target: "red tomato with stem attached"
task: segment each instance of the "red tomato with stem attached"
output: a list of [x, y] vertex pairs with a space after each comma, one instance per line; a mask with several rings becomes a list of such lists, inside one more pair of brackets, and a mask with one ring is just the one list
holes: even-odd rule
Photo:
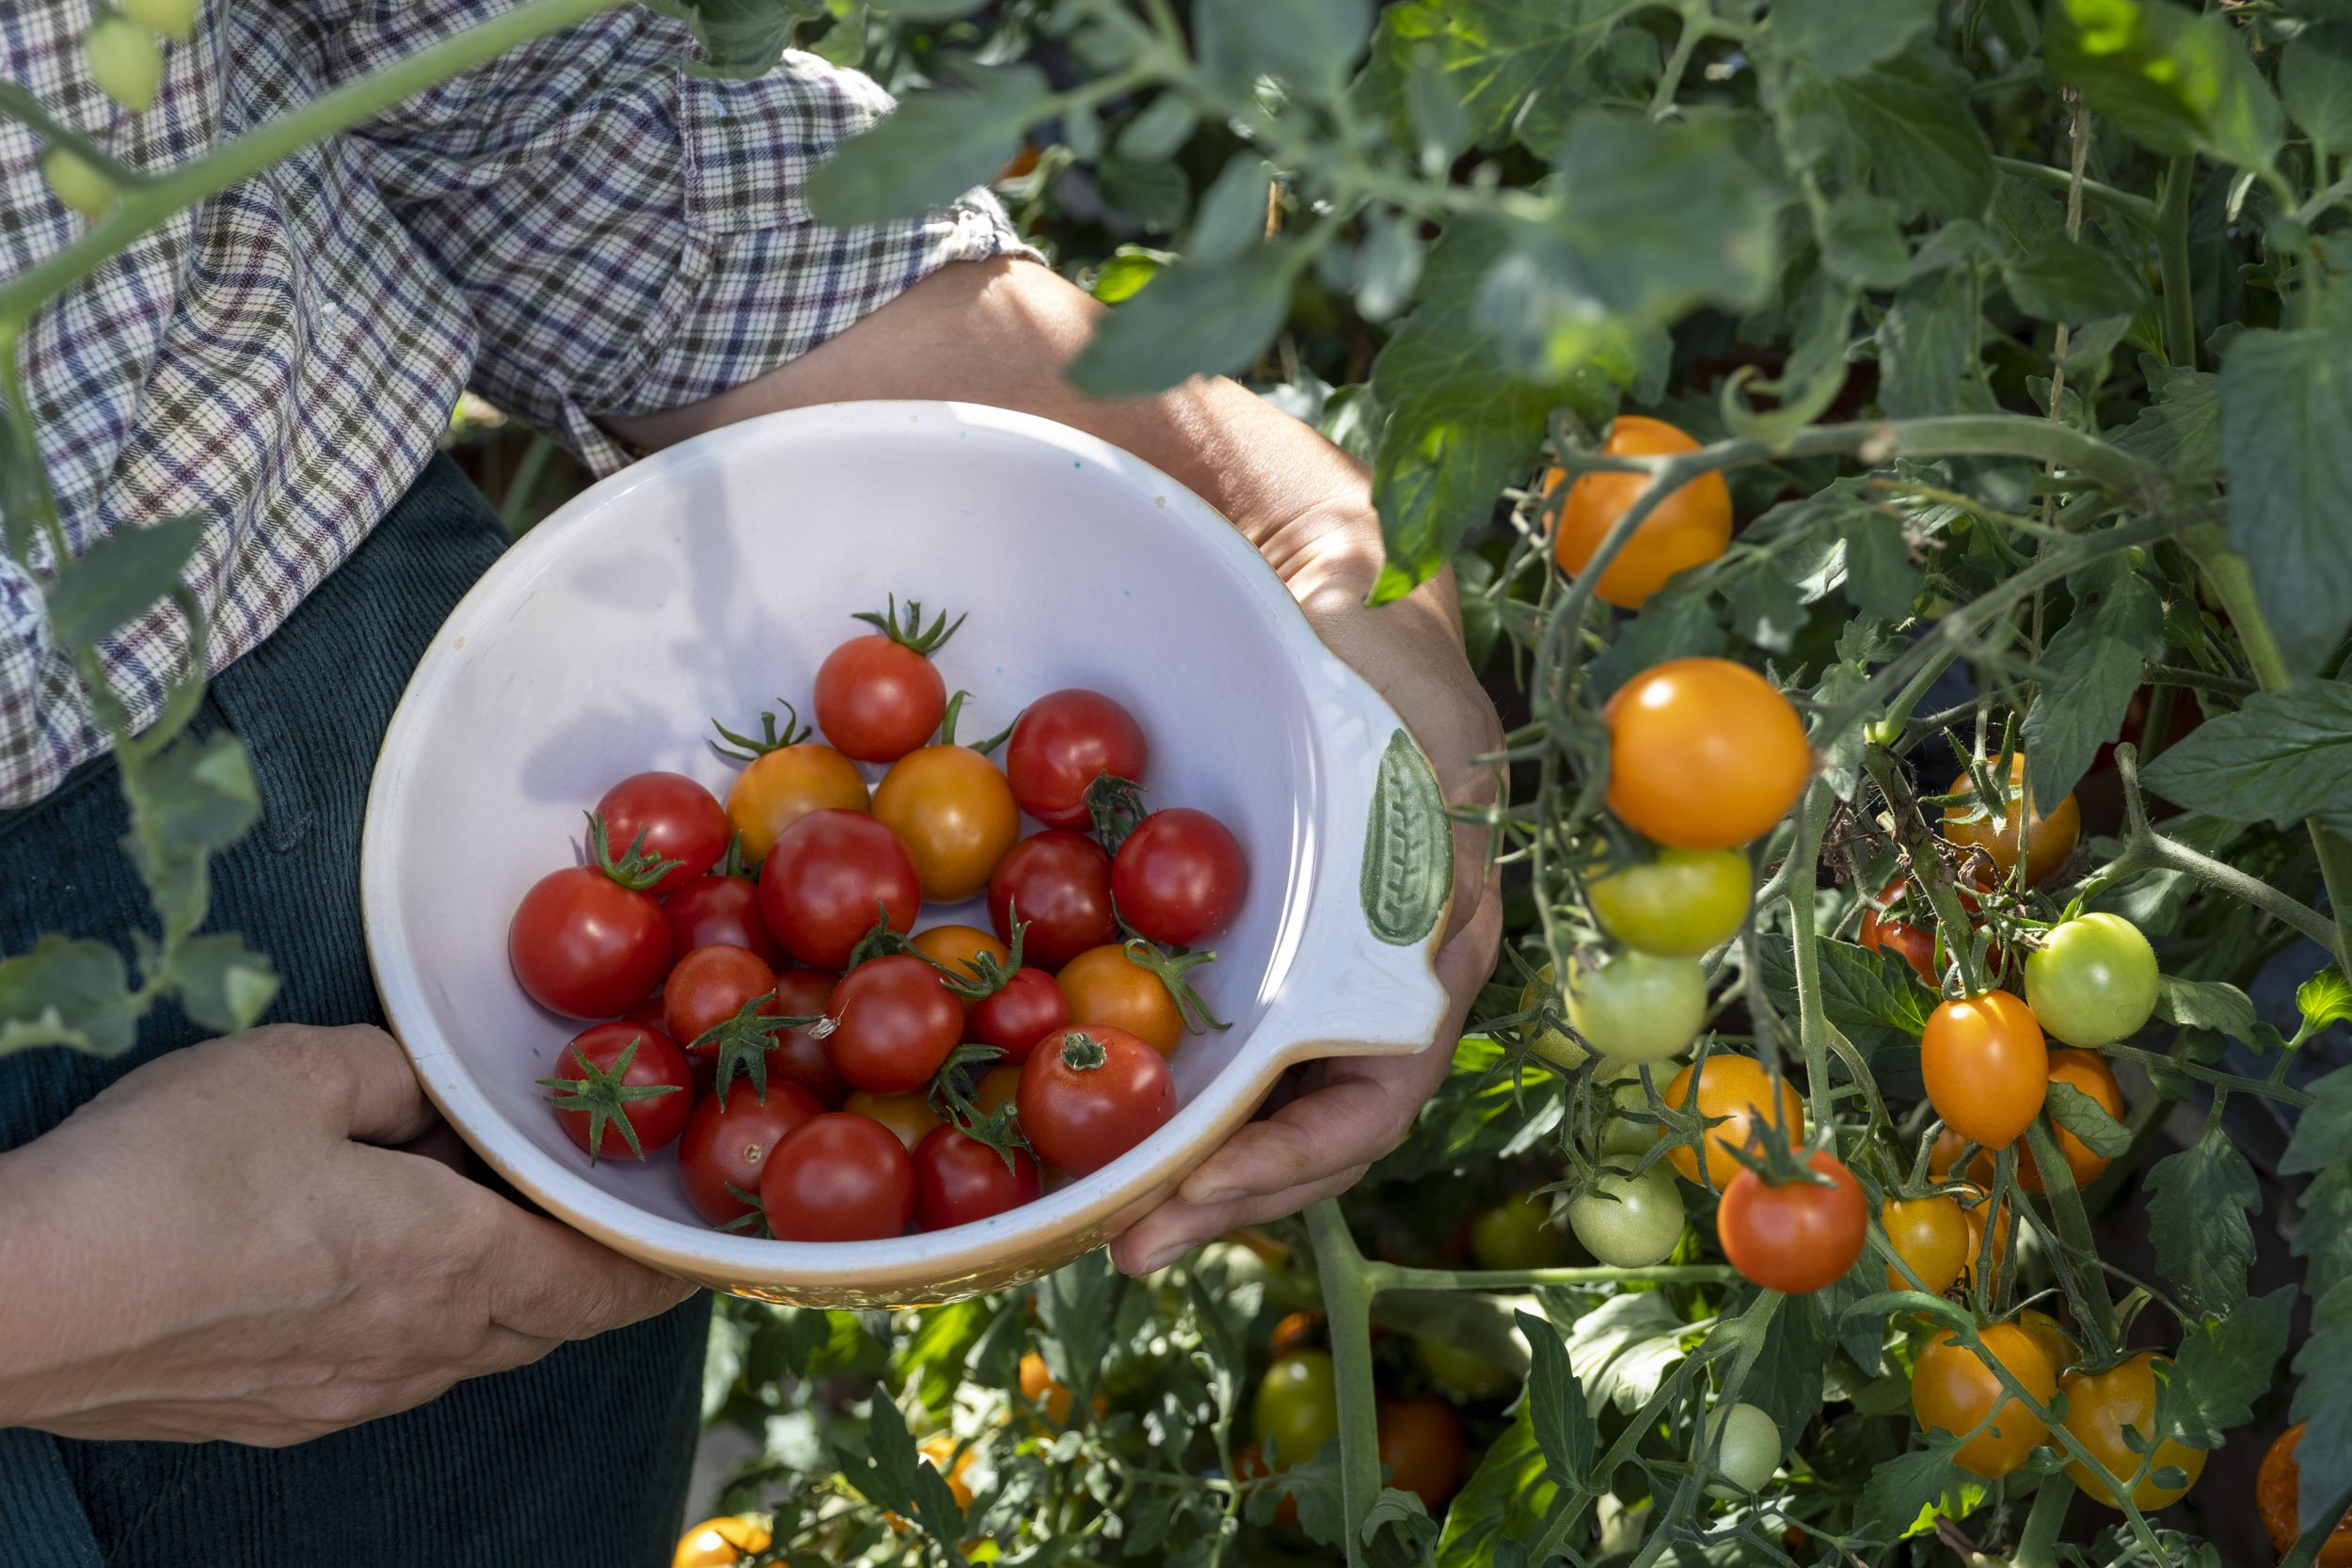
[[683, 1053], [665, 1033], [624, 1022], [596, 1024], [567, 1042], [555, 1075], [537, 1081], [548, 1088], [564, 1130], [595, 1162], [604, 1158], [642, 1159], [677, 1139], [691, 1111], [693, 1096], [691, 1069]]
[[939, 984], [937, 974], [924, 959], [909, 955], [895, 955], [868, 960], [844, 976], [833, 994], [834, 1027], [824, 1043], [837, 1070], [857, 1088], [879, 1094], [907, 1094], [925, 1088], [960, 1039], [964, 1022], [961, 1005]]
[[756, 1203], [736, 1196], [739, 1192], [756, 1199], [767, 1156], [794, 1127], [825, 1112], [818, 1101], [798, 1084], [771, 1078], [764, 1097], [743, 1084], [723, 1102], [708, 1097], [694, 1107], [678, 1142], [679, 1171], [691, 1203], [707, 1221], [723, 1227], [756, 1211]]
[[509, 928], [509, 963], [527, 994], [554, 1012], [580, 1019], [610, 1018], [626, 1012], [660, 987], [670, 966], [673, 947], [662, 908], [644, 888], [654, 879], [612, 862], [602, 834], [591, 829], [592, 863], [560, 870], [541, 879], [524, 895]]
[[1119, 931], [1112, 903], [1112, 860], [1090, 839], [1073, 832], [1049, 829], [1021, 842], [1008, 852], [988, 881], [988, 906], [993, 926], [1000, 937], [1009, 942], [1015, 916], [1026, 926], [1023, 953], [1033, 964], [1055, 969], [1087, 949], [1115, 941]]
[[759, 889], [761, 911], [771, 930], [792, 956], [812, 968], [842, 970], [855, 947], [886, 911], [889, 927], [902, 933], [911, 929], [923, 903], [919, 878], [911, 857], [888, 827], [865, 813], [825, 809], [805, 816], [785, 830], [762, 864]]
[[1046, 694], [1025, 708], [1011, 731], [1005, 755], [1006, 773], [1019, 808], [1046, 827], [1083, 831], [1090, 825], [1089, 788], [1097, 778], [1107, 775], [1139, 784], [1144, 783], [1149, 752], [1143, 733], [1128, 711], [1106, 695], [1084, 689], [1069, 689]]
[[730, 945], [749, 950], [772, 969], [787, 962], [786, 954], [771, 933], [760, 911], [756, 884], [743, 878], [713, 874], [696, 878], [680, 886], [664, 903], [673, 953], [685, 955], [698, 948], [714, 945]]
[[1025, 1062], [1040, 1038], [1072, 1022], [1065, 993], [1054, 976], [1042, 970], [1025, 966], [1014, 972], [1001, 989], [973, 1005], [969, 1010], [970, 1037], [978, 1042], [995, 1047], [1004, 1053], [1002, 1061], [1015, 1065]]
[[846, 1113], [824, 1113], [794, 1127], [767, 1156], [759, 1188], [763, 1212], [772, 1233], [781, 1240], [839, 1242], [879, 1239], [902, 1234], [913, 1213], [914, 1161], [898, 1135], [875, 1120]]
[[865, 762], [890, 763], [923, 745], [940, 726], [946, 705], [946, 683], [927, 655], [946, 638], [901, 640], [895, 605], [890, 618], [862, 616], [888, 628], [885, 633], [856, 638], [836, 647], [821, 663], [815, 681], [814, 716], [828, 740], [844, 754]]
[[[839, 1108], [854, 1087], [838, 1072], [822, 1040], [812, 1033], [815, 1024], [803, 1024], [776, 1032], [766, 1056], [766, 1070], [771, 1085], [780, 1079], [803, 1086], [828, 1110]], [[820, 970], [790, 970], [776, 974], [772, 998], [761, 1009], [763, 1016], [819, 1019], [829, 1016], [838, 975]]]
[[1175, 1115], [1175, 1086], [1165, 1058], [1149, 1044], [1121, 1029], [1101, 1027], [1061, 1031], [1038, 1041], [1024, 1068], [1015, 1101], [1020, 1124], [1033, 1149], [1046, 1164], [1073, 1175], [1085, 1175], [1110, 1163], [1166, 1124]]
[[1724, 1190], [1717, 1213], [1718, 1237], [1726, 1258], [1748, 1280], [1767, 1289], [1798, 1295], [1818, 1291], [1843, 1275], [1860, 1256], [1867, 1237], [1868, 1212], [1863, 1190], [1848, 1169], [1834, 1154], [1820, 1149], [1806, 1162], [1811, 1170], [1828, 1180], [1828, 1185], [1799, 1181], [1772, 1186], [1753, 1169], [1742, 1166]]
[[1170, 946], [1191, 946], [1225, 928], [1238, 912], [1248, 886], [1248, 867], [1237, 840], [1218, 820], [1206, 813], [1184, 807], [1152, 813], [1137, 825], [1120, 847], [1112, 867], [1112, 891], [1118, 912], [1136, 933]]
[[673, 968], [663, 989], [667, 1033], [691, 1051], [704, 1035], [728, 1020], [749, 1003], [772, 991], [775, 977], [770, 966], [751, 951], [741, 946], [713, 945], [688, 952]]
[[930, 1231], [973, 1223], [1034, 1200], [1041, 1194], [1041, 1174], [1035, 1159], [1025, 1150], [1012, 1150], [1010, 1165], [996, 1149], [951, 1126], [942, 1125], [928, 1133], [914, 1150], [914, 1217], [919, 1228]]
[[595, 810], [604, 822], [609, 843], [624, 855], [640, 850], [658, 859], [678, 862], [646, 890], [658, 896], [667, 895], [708, 871], [725, 853], [733, 830], [716, 797], [693, 780], [675, 772], [650, 771], [627, 778], [606, 792]]

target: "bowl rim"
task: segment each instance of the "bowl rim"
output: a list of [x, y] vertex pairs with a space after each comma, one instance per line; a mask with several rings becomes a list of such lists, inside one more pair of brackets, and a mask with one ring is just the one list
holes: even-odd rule
[[[1303, 1028], [1252, 1050], [1283, 1010], [1279, 999], [1204, 1091], [1153, 1136], [1103, 1168], [1014, 1212], [945, 1230], [859, 1243], [789, 1243], [711, 1230], [645, 1209], [552, 1158], [515, 1129], [437, 1029], [419, 973], [400, 962], [409, 951], [393, 856], [380, 852], [401, 797], [407, 746], [459, 670], [471, 627], [566, 544], [571, 530], [639, 491], [789, 436], [852, 425], [901, 433], [935, 420], [1017, 436], [1104, 469], [1140, 494], [1158, 492], [1168, 520], [1226, 560], [1273, 611], [1274, 634], [1302, 673], [1321, 673], [1370, 725], [1372, 752], [1400, 735], [1421, 751], [1387, 700], [1322, 641], [1273, 568], [1231, 522], [1196, 494], [1143, 459], [1072, 427], [1022, 412], [946, 400], [863, 400], [760, 414], [675, 444], [591, 485], [512, 544], [465, 593], [426, 646], [387, 725], [372, 777], [361, 838], [361, 913], [370, 967], [391, 1032], [440, 1115], [495, 1172], [543, 1211], [607, 1245], [667, 1272], [739, 1293], [839, 1304], [946, 1300], [1042, 1274], [1117, 1233], [1171, 1192], [1190, 1169], [1248, 1119], [1286, 1069], [1305, 1060], [1345, 1054], [1409, 1053], [1424, 1048], [1443, 1020], [1446, 992], [1433, 962], [1451, 911], [1450, 892], [1426, 940], [1380, 950], [1398, 970], [1397, 993], [1430, 1009], [1418, 1042], [1326, 1038]], [[1319, 754], [1331, 740], [1317, 724]]]

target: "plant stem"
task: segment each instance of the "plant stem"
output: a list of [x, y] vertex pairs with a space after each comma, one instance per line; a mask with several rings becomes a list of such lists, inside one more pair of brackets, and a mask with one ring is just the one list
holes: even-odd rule
[[1702, 8], [1686, 7], [1680, 14], [1680, 27], [1675, 46], [1661, 74], [1649, 106], [1651, 119], [1662, 119], [1675, 105], [1677, 93], [1697, 46], [1708, 34], [1707, 16]]
[[1418, 1268], [1367, 1261], [1361, 1270], [1372, 1291], [1393, 1290], [1486, 1291], [1522, 1290], [1542, 1287], [1581, 1287], [1619, 1283], [1722, 1285], [1732, 1283], [1740, 1277], [1729, 1265], [1691, 1264], [1633, 1268], [1597, 1266], [1500, 1271], [1461, 1271]]
[[2073, 1481], [2062, 1473], [2043, 1477], [2010, 1561], [2013, 1568], [2056, 1568], [2058, 1539], [2075, 1489]]
[[[1798, 1027], [1800, 1048], [1805, 1065], [1811, 1118], [1817, 1131], [1832, 1127], [1828, 1067], [1827, 1022], [1821, 990], [1815, 900], [1820, 846], [1834, 800], [1826, 781], [1817, 778], [1807, 785], [1796, 815], [1797, 832], [1787, 862], [1793, 868], [1788, 894], [1799, 1013]], [[1772, 1101], [1776, 1113], [1781, 1102], [1776, 1092]]]
[[2160, 283], [2164, 314], [2164, 344], [2167, 360], [2174, 366], [2193, 369], [2197, 361], [2194, 308], [2187, 235], [2196, 159], [2192, 153], [2174, 157], [2167, 168], [2157, 213]]
[[[2042, 1173], [2044, 1193], [2064, 1248], [2096, 1257], [2096, 1244], [2082, 1200], [2068, 1165], [2042, 1118], [2038, 1117], [2026, 1131], [2037, 1171]], [[2075, 1269], [2066, 1268], [2070, 1285], [2069, 1294], [2091, 1338], [2094, 1355], [2103, 1358], [2111, 1352], [2121, 1335], [2104, 1276], [2092, 1270], [2086, 1281], [2074, 1281]]]
[[1349, 1233], [1335, 1201], [1327, 1199], [1307, 1210], [1306, 1218], [1323, 1292], [1337, 1383], [1346, 1562], [1353, 1568], [1363, 1564], [1362, 1525], [1381, 1489], [1369, 1316], [1375, 1277]]
[[[2084, 196], [2104, 204], [2144, 229], [2156, 229], [2161, 221], [2161, 208], [2150, 198], [2086, 179], [2079, 182]], [[2058, 190], [2067, 190], [2073, 178], [2069, 169], [2016, 158], [1997, 157], [1993, 161], [1999, 169]]]

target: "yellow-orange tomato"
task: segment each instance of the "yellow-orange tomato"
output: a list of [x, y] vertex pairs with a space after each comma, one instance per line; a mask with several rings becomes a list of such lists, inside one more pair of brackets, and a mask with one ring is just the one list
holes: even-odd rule
[[[2106, 1059], [2095, 1052], [2063, 1048], [2048, 1052], [2048, 1083], [2065, 1083], [2094, 1100], [2113, 1118], [2121, 1122], [2125, 1114], [2125, 1105], [2116, 1078]], [[2094, 1153], [2070, 1132], [2058, 1127], [2055, 1139], [2078, 1188], [2098, 1177], [2111, 1162]], [[2022, 1152], [2018, 1172], [2020, 1182], [2029, 1193], [2043, 1193], [2042, 1180], [2030, 1152]]]
[[1920, 1067], [1929, 1101], [1947, 1127], [1990, 1151], [2006, 1148], [2027, 1130], [2043, 1106], [2050, 1076], [2049, 1055], [2040, 1025], [2024, 1000], [1997, 989], [1976, 997], [1946, 1000], [1931, 1012], [1921, 1036]]
[[2020, 1312], [2016, 1321], [2043, 1349], [2053, 1368], [2062, 1370], [2074, 1363], [2079, 1354], [2074, 1341], [2058, 1321], [2048, 1312], [2029, 1307]]
[[[1922, 1430], [1962, 1435], [1977, 1430], [1991, 1416], [1991, 1423], [1960, 1447], [1954, 1460], [1961, 1467], [1989, 1480], [2014, 1472], [2049, 1433], [2043, 1421], [2006, 1389], [1977, 1352], [1952, 1331], [1941, 1331], [1919, 1352], [1910, 1383], [1914, 1412]], [[2025, 1330], [2011, 1323], [1994, 1323], [1979, 1330], [1986, 1349], [2041, 1405], [2046, 1406], [2058, 1389], [2057, 1377], [2041, 1345]]]
[[[2130, 1486], [2133, 1504], [2144, 1513], [2170, 1505], [2193, 1485], [2203, 1468], [2207, 1454], [2169, 1438], [2156, 1444], [2153, 1454], [2133, 1451], [2125, 1437], [2126, 1427], [2137, 1432], [2143, 1446], [2155, 1436], [2154, 1414], [2158, 1391], [2154, 1370], [2160, 1358], [2145, 1350], [2103, 1373], [2068, 1371], [2058, 1383], [2069, 1406], [2061, 1424], [2113, 1478]], [[2113, 1508], [2115, 1494], [2104, 1479], [2079, 1461], [2070, 1459], [2065, 1471], [2085, 1493]], [[2177, 1487], [2158, 1485], [2153, 1472], [2177, 1466], [2186, 1479]]]
[[[1945, 807], [1942, 837], [1962, 850], [1981, 849], [2004, 879], [2011, 873], [2018, 857], [2020, 786], [2027, 767], [2023, 752], [2012, 754], [2006, 800], [1979, 802], [1971, 775], [1965, 769], [1954, 779], [1947, 794], [1967, 794], [1968, 800]], [[2070, 792], [2046, 817], [2029, 808], [2023, 813], [2027, 846], [2026, 880], [2037, 885], [2059, 868], [2071, 853], [2080, 833], [2080, 812], [2074, 798]]]
[[990, 1069], [980, 1076], [974, 1087], [973, 1101], [982, 1115], [993, 1115], [1000, 1106], [1014, 1103], [1022, 1069], [1018, 1064], [1003, 1063]]
[[968, 925], [942, 925], [915, 933], [911, 942], [917, 952], [940, 965], [977, 978], [975, 959], [985, 954], [1002, 966], [1010, 958], [1009, 946], [990, 932]]
[[1120, 943], [1110, 943], [1089, 949], [1068, 961], [1056, 977], [1069, 1006], [1071, 1025], [1107, 1025], [1132, 1032], [1164, 1055], [1171, 1054], [1185, 1033], [1182, 1015], [1164, 983], [1149, 970], [1130, 960]]
[[712, 1517], [690, 1528], [679, 1540], [674, 1552], [673, 1568], [728, 1568], [750, 1555], [767, 1550], [771, 1544], [771, 1531], [763, 1523], [748, 1514]]
[[1769, 831], [1792, 806], [1809, 777], [1811, 757], [1803, 724], [1789, 702], [1761, 675], [1740, 664], [1709, 657], [1668, 660], [1638, 673], [1613, 694], [1602, 711], [1612, 737], [1606, 804], [1624, 823], [1663, 846], [1685, 848], [1725, 848], [1746, 844]]
[[1968, 1263], [1968, 1227], [1959, 1204], [1947, 1196], [1932, 1196], [1916, 1199], [1887, 1199], [1882, 1207], [1882, 1225], [1895, 1252], [1920, 1278], [1916, 1288], [1896, 1267], [1885, 1270], [1889, 1290], [1920, 1289], [1939, 1296], [1958, 1281]]
[[892, 829], [913, 858], [925, 899], [952, 903], [977, 894], [1019, 835], [1019, 811], [1004, 775], [987, 757], [964, 745], [933, 745], [913, 752], [895, 762], [873, 792], [872, 814]]
[[[1595, 586], [1596, 596], [1615, 607], [1636, 610], [1675, 574], [1720, 557], [1728, 546], [1733, 529], [1728, 487], [1719, 472], [1710, 471], [1692, 479], [1661, 499], [1620, 548]], [[1580, 475], [1563, 499], [1552, 548], [1558, 564], [1572, 577], [1581, 576], [1611, 529], [1649, 485], [1649, 477], [1639, 473], [1596, 471]], [[1675, 455], [1698, 450], [1699, 443], [1672, 424], [1643, 416], [1620, 415], [1613, 421], [1600, 451], [1609, 456]], [[1549, 499], [1565, 475], [1556, 467], [1546, 474], [1543, 486]]]
[[[1041, 1406], [1050, 1420], [1057, 1425], [1066, 1424], [1070, 1416], [1073, 1398], [1070, 1388], [1052, 1376], [1041, 1356], [1034, 1352], [1024, 1355], [1019, 1366], [1019, 1380], [1023, 1399], [1033, 1406]], [[1109, 1406], [1107, 1397], [1098, 1392], [1089, 1403], [1098, 1418], [1107, 1414]]]
[[[2256, 1497], [2261, 1519], [2275, 1550], [2284, 1555], [2300, 1536], [2299, 1509], [2299, 1465], [2295, 1455], [2308, 1423], [2298, 1421], [2275, 1439], [2262, 1460], [2257, 1476]], [[2347, 1513], [2323, 1544], [2313, 1568], [2352, 1568], [2352, 1511]]]
[[[1969, 1145], [1968, 1140], [1947, 1126], [1939, 1131], [1931, 1151], [1928, 1171], [1931, 1180], [1940, 1181], [1953, 1177], [1962, 1150]], [[1995, 1167], [1994, 1157], [1989, 1151], [1979, 1149], [1969, 1163], [1965, 1173], [1966, 1179], [1981, 1186], [1990, 1186], [1994, 1179]]]
[[830, 808], [864, 812], [869, 809], [868, 790], [854, 763], [832, 747], [813, 742], [805, 742], [771, 751], [746, 766], [730, 786], [725, 810], [732, 828], [741, 833], [746, 856], [764, 859], [785, 829], [812, 812]]
[[963, 1477], [973, 1462], [975, 1450], [967, 1447], [959, 1452], [954, 1439], [945, 1434], [937, 1434], [923, 1439], [918, 1448], [925, 1462], [943, 1474], [952, 1497], [960, 1508], [970, 1509], [975, 1495]]
[[[1772, 1122], [1770, 1077], [1761, 1063], [1752, 1058], [1720, 1053], [1678, 1071], [1661, 1098], [1669, 1108], [1693, 1111], [1710, 1123], [1703, 1138], [1707, 1146], [1706, 1183], [1720, 1192], [1743, 1168], [1729, 1150], [1748, 1146], [1752, 1133], [1758, 1139], [1769, 1135]], [[1784, 1080], [1781, 1088], [1779, 1125], [1787, 1140], [1797, 1139], [1804, 1126], [1803, 1106], [1795, 1088]], [[1687, 1143], [1678, 1143], [1667, 1150], [1667, 1158], [1687, 1180], [1700, 1182], [1699, 1160]]]
[[843, 1110], [868, 1117], [889, 1129], [912, 1151], [930, 1131], [940, 1125], [940, 1119], [930, 1107], [926, 1092], [884, 1095], [858, 1089], [848, 1096]]

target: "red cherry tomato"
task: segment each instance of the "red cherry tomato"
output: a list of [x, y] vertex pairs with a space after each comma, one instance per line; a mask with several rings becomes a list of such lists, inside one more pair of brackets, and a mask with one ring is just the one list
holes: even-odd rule
[[1073, 832], [1049, 830], [1020, 842], [1008, 853], [989, 879], [988, 901], [992, 924], [1000, 937], [1009, 942], [1015, 916], [1026, 925], [1024, 956], [1041, 967], [1054, 969], [1087, 949], [1115, 940], [1118, 928], [1112, 904], [1110, 858], [1092, 840]]
[[759, 1189], [763, 1210], [771, 1232], [779, 1239], [814, 1242], [846, 1242], [897, 1236], [904, 1230], [913, 1213], [914, 1180], [913, 1159], [895, 1132], [875, 1120], [850, 1113], [827, 1113], [810, 1118], [790, 1131], [768, 1155]]
[[[813, 1025], [801, 1025], [777, 1033], [765, 1059], [771, 1085], [782, 1078], [806, 1088], [828, 1110], [838, 1110], [854, 1087], [839, 1073], [822, 1041], [811, 1033]], [[776, 974], [772, 1000], [761, 1010], [767, 1016], [820, 1019], [829, 1015], [839, 976], [821, 970], [792, 970]]]
[[843, 753], [859, 761], [889, 763], [924, 745], [940, 726], [946, 708], [946, 694], [944, 680], [927, 657], [885, 635], [856, 637], [835, 648], [819, 666], [815, 684], [815, 716], [827, 739]]
[[924, 959], [905, 954], [870, 959], [843, 977], [834, 991], [832, 1011], [836, 1023], [824, 1041], [835, 1068], [855, 1087], [878, 1094], [906, 1094], [924, 1088], [960, 1039], [964, 1021], [961, 1006], [939, 983], [938, 974]]
[[1026, 1151], [1013, 1150], [1010, 1166], [995, 1149], [951, 1126], [943, 1125], [929, 1132], [914, 1151], [914, 1216], [918, 1227], [928, 1232], [982, 1220], [1036, 1199], [1041, 1192], [1041, 1175], [1036, 1161]]
[[625, 856], [639, 847], [656, 859], [679, 861], [647, 890], [658, 896], [667, 895], [707, 871], [724, 855], [732, 832], [724, 810], [710, 792], [690, 778], [674, 772], [654, 771], [633, 775], [608, 789], [595, 810], [605, 822], [609, 843], [615, 854]]
[[1867, 1206], [1863, 1191], [1849, 1170], [1836, 1157], [1821, 1149], [1806, 1162], [1813, 1171], [1829, 1179], [1828, 1186], [1797, 1181], [1776, 1186], [1768, 1184], [1755, 1170], [1742, 1166], [1725, 1189], [1717, 1212], [1718, 1236], [1727, 1259], [1748, 1279], [1765, 1289], [1804, 1294], [1820, 1289], [1843, 1275], [1860, 1256], [1867, 1235]]
[[686, 954], [701, 947], [723, 944], [744, 948], [758, 957], [773, 970], [787, 961], [785, 953], [768, 928], [759, 908], [756, 885], [744, 878], [707, 874], [685, 883], [667, 898], [664, 907], [674, 954]]
[[793, 957], [813, 968], [842, 970], [859, 941], [876, 925], [878, 906], [886, 910], [892, 930], [910, 931], [921, 906], [920, 885], [912, 858], [888, 828], [867, 814], [825, 809], [799, 818], [780, 835], [762, 866], [759, 888], [761, 912], [771, 931]]
[[1248, 888], [1248, 869], [1239, 844], [1225, 827], [1210, 815], [1185, 807], [1154, 812], [1136, 826], [1121, 846], [1112, 866], [1111, 888], [1119, 913], [1137, 934], [1170, 946], [1189, 946], [1223, 929], [1237, 914]]
[[1122, 706], [1103, 694], [1079, 688], [1052, 692], [1029, 705], [1013, 727], [1005, 754], [1006, 773], [1020, 809], [1047, 827], [1084, 831], [1091, 824], [1088, 790], [1097, 777], [1106, 774], [1136, 784], [1144, 783], [1149, 750], [1140, 727]]
[[1014, 1064], [1025, 1062], [1040, 1038], [1071, 1022], [1067, 997], [1054, 976], [1040, 969], [1024, 966], [1008, 978], [1006, 986], [971, 1006], [969, 1036], [977, 1042], [994, 1046], [1004, 1053], [1003, 1061]]
[[693, 1098], [691, 1071], [685, 1055], [666, 1034], [621, 1021], [595, 1025], [567, 1042], [554, 1076], [539, 1082], [548, 1088], [562, 1127], [574, 1142], [590, 1154], [591, 1160], [643, 1158], [675, 1140], [689, 1117]]
[[1101, 1027], [1061, 1031], [1038, 1041], [1024, 1068], [1015, 1101], [1020, 1126], [1043, 1163], [1073, 1175], [1084, 1175], [1106, 1165], [1166, 1124], [1175, 1113], [1175, 1090], [1166, 1059], [1148, 1043], [1121, 1029]]
[[[774, 982], [773, 972], [755, 954], [740, 946], [718, 945], [697, 948], [677, 960], [665, 984], [663, 992], [667, 1033], [691, 1051], [703, 1036], [734, 1016], [744, 1005], [771, 991]], [[713, 1054], [716, 1047], [707, 1047], [696, 1053]]]
[[771, 1078], [765, 1097], [739, 1084], [723, 1105], [716, 1098], [707, 1098], [694, 1107], [677, 1145], [680, 1173], [690, 1200], [704, 1219], [723, 1227], [756, 1211], [756, 1204], [736, 1196], [738, 1190], [756, 1198], [767, 1156], [791, 1129], [825, 1111], [816, 1098], [798, 1085]]
[[510, 926], [510, 965], [528, 995], [554, 1012], [580, 1019], [610, 1018], [628, 1010], [662, 984], [673, 952], [661, 906], [648, 894], [628, 888], [594, 864], [560, 870], [542, 879], [526, 893]]

